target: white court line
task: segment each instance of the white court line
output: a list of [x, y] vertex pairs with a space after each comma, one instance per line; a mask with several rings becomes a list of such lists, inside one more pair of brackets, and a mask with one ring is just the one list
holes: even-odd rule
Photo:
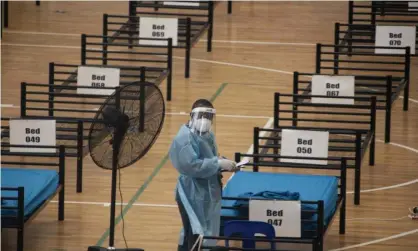
[[[212, 42], [217, 43], [225, 43], [240, 44], [244, 44], [265, 45], [283, 45], [288, 46], [286, 45], [293, 46], [314, 46], [317, 44], [313, 43], [308, 43], [286, 42], [275, 42], [257, 41], [253, 41], [231, 40], [212, 40]], [[80, 34], [70, 33], [63, 33], [47, 32], [27, 31], [5, 30], [4, 29], [3, 33], [18, 34], [38, 35], [42, 35], [63, 36], [70, 36], [81, 37], [81, 32]], [[208, 41], [204, 39], [200, 39], [200, 41], [204, 42]]]
[[[267, 116], [256, 116], [246, 115], [228, 114], [218, 114], [215, 116], [220, 117], [233, 118], [252, 119], [268, 119], [271, 117]], [[183, 112], [166, 112], [166, 115], [185, 116], [189, 116], [189, 113]], [[16, 109], [20, 108], [20, 106], [11, 104], [1, 104], [1, 107], [8, 108]], [[91, 109], [96, 111], [100, 108], [95, 108]]]
[[[152, 207], [165, 207], [174, 208], [178, 208], [178, 206], [173, 204], [172, 205], [168, 204], [161, 204], [139, 203], [135, 203], [131, 205], [135, 206]], [[103, 206], [108, 207], [110, 206], [110, 203], [107, 203]], [[128, 203], [123, 203], [124, 206], [128, 205]], [[116, 205], [121, 205], [121, 203], [116, 203]]]
[[[402, 148], [403, 148], [410, 151], [417, 153], [418, 153], [418, 150], [411, 147], [410, 147], [396, 143], [392, 142], [389, 142], [389, 144]], [[382, 140], [376, 139], [376, 141], [383, 143], [385, 142]]]
[[0, 107], [3, 108], [14, 108], [14, 105], [12, 104], [1, 104]]
[[418, 228], [413, 230], [401, 233], [383, 238], [371, 241], [358, 244], [344, 247], [330, 250], [328, 251], [338, 251], [347, 250], [360, 247], [366, 246], [382, 242], [390, 240], [399, 238], [405, 236], [413, 234], [418, 232]]
[[[208, 63], [223, 65], [232, 66], [251, 69], [260, 70], [279, 73], [286, 74], [293, 74], [293, 72], [279, 70], [261, 67], [253, 66], [246, 65], [233, 63], [218, 61], [199, 59], [197, 59], [191, 58], [191, 61], [203, 62]], [[22, 44], [16, 44], [2, 43], [2, 45], [9, 46], [31, 47], [56, 48], [80, 49], [80, 47], [78, 46], [68, 46], [48, 45], [42, 45]], [[184, 59], [184, 57], [173, 56], [173, 58], [182, 59]]]
[[72, 49], [81, 49], [81, 47], [79, 46], [71, 46], [53, 45], [46, 45], [28, 44], [17, 44], [3, 43], [0, 45], [5, 46], [9, 46], [26, 47], [30, 47], [47, 48], [55, 48]]
[[[94, 205], [99, 205], [104, 206], [108, 203], [102, 202], [97, 202], [81, 201], [66, 201], [63, 203], [68, 204], [77, 204]], [[51, 200], [52, 203], [58, 203], [58, 201]]]
[[[414, 103], [418, 103], [418, 100], [412, 99], [413, 98], [408, 98], [408, 100]], [[399, 96], [399, 98], [404, 99], [404, 96]]]
[[[259, 70], [273, 72], [285, 74], [293, 75], [293, 72], [279, 70], [268, 68], [253, 66], [240, 64], [225, 62], [209, 60], [201, 59], [197, 59], [191, 58], [191, 61], [201, 62], [208, 63], [216, 64], [221, 65], [232, 66], [244, 68]], [[173, 58], [184, 59], [184, 57], [173, 56]]]
[[[212, 40], [212, 42], [219, 43], [224, 43], [241, 44], [245, 44], [264, 45], [275, 45], [294, 46], [316, 46], [316, 44], [314, 43], [308, 43], [288, 42], [274, 42], [258, 41], [254, 41], [230, 40]], [[208, 41], [204, 39], [202, 39], [199, 41], [206, 42]]]
[[354, 218], [346, 219], [346, 221], [397, 221], [403, 219], [410, 218], [407, 216], [401, 216], [403, 217], [393, 218], [387, 218], [389, 219], [381, 218]]
[[[418, 179], [417, 179], [394, 185], [376, 188], [363, 190], [359, 191], [362, 193], [372, 192], [386, 190], [397, 188], [410, 185], [418, 182]], [[418, 153], [418, 150], [411, 147], [392, 142], [389, 142], [389, 144], [395, 146], [411, 151], [415, 153]], [[383, 140], [376, 139], [377, 142], [385, 143], [384, 142]], [[351, 191], [348, 191], [347, 194], [352, 194], [355, 192]]]
[[[418, 100], [412, 99], [413, 98], [408, 98], [409, 101], [414, 103], [418, 103]], [[371, 90], [375, 91], [379, 91], [379, 90], [372, 88], [366, 87], [362, 87], [362, 88]], [[399, 98], [404, 99], [404, 96], [399, 96]]]
[[[245, 68], [259, 70], [279, 73], [291, 75], [294, 73], [292, 72], [286, 71], [268, 68], [254, 66], [239, 64], [226, 62], [209, 60], [191, 58], [191, 61], [201, 62], [208, 63], [223, 65], [230, 66]], [[45, 45], [23, 44], [18, 44], [2, 43], [2, 45], [7, 46], [29, 47], [48, 48], [56, 48], [75, 49], [79, 49], [82, 47], [76, 46], [71, 46], [49, 45]], [[418, 104], [418, 100], [413, 99], [409, 97], [408, 101]], [[182, 59], [184, 59], [184, 57], [173, 56], [173, 58]], [[400, 96], [400, 98], [405, 98], [402, 96]]]
[[[110, 203], [106, 202], [97, 202], [79, 201], [66, 201], [63, 203], [68, 204], [75, 204], [94, 205], [100, 205], [105, 207], [109, 207], [110, 205]], [[133, 206], [155, 207], [170, 207], [177, 208], [177, 205], [163, 204], [158, 204], [140, 203], [134, 203]], [[58, 203], [58, 201], [50, 201], [53, 203]], [[121, 205], [121, 203], [116, 203], [116, 205]], [[123, 203], [123, 205], [127, 205], [129, 203]]]
[[63, 36], [74, 36], [81, 37], [81, 32], [80, 34], [68, 33], [62, 33], [46, 32], [28, 31], [24, 31], [8, 30], [4, 30], [3, 33], [18, 34], [38, 35], [46, 35]]
[[[394, 185], [382, 187], [370, 189], [361, 190], [360, 192], [363, 193], [379, 191], [393, 189], [401, 187], [406, 186], [417, 183], [418, 181], [418, 179], [417, 179], [406, 182]], [[348, 191], [345, 193], [349, 194], [353, 194], [355, 192], [353, 191]]]
[[[261, 67], [253, 66], [246, 65], [233, 63], [217, 61], [210, 60], [198, 59], [191, 58], [191, 61], [210, 63], [222, 65], [233, 66], [237, 67], [253, 69], [279, 73], [288, 74], [293, 74], [293, 72], [279, 70]], [[12, 46], [29, 47], [33, 47], [54, 48], [61, 48], [76, 49], [80, 49], [80, 47], [78, 46], [69, 46], [49, 45], [42, 45], [22, 44], [18, 44], [2, 43], [2, 45], [7, 46]], [[173, 58], [182, 59], [184, 59], [184, 57], [173, 56]]]

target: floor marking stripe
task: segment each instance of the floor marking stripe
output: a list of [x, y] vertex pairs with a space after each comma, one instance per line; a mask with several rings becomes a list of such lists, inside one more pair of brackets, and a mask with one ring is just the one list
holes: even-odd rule
[[[212, 42], [217, 43], [222, 43], [243, 44], [265, 45], [283, 45], [288, 46], [286, 45], [293, 46], [314, 46], [317, 44], [313, 43], [307, 43], [289, 42], [285, 42], [263, 41], [253, 41], [233, 40], [212, 40]], [[80, 37], [81, 35], [82, 34], [70, 33], [66, 33], [46, 32], [30, 31], [8, 30], [4, 30], [3, 32], [7, 34], [7, 33], [12, 34], [17, 34], [38, 35], [42, 35], [63, 36], [71, 36]], [[207, 42], [207, 40], [205, 39], [200, 39], [201, 42]]]
[[[247, 115], [229, 114], [218, 114], [215, 116], [219, 117], [234, 118], [253, 119], [268, 119], [271, 117], [267, 116], [255, 116]], [[172, 115], [185, 116], [189, 116], [189, 114], [185, 112], [166, 112], [166, 115]], [[11, 104], [1, 104], [1, 107], [4, 108], [9, 108], [16, 109], [20, 108], [20, 106]], [[100, 108], [95, 108], [91, 110], [97, 110]]]
[[[191, 58], [191, 61], [201, 62], [208, 63], [238, 67], [252, 69], [265, 71], [279, 73], [291, 75], [293, 74], [293, 72], [274, 69], [255, 66], [225, 62], [219, 61], [200, 59]], [[56, 48], [75, 49], [79, 49], [82, 47], [78, 46], [70, 46], [50, 45], [46, 45], [24, 44], [18, 44], [2, 43], [2, 45], [7, 46], [12, 46], [29, 47], [50, 48]], [[410, 98], [408, 98], [408, 101], [418, 104], [418, 100]], [[173, 57], [173, 58], [182, 59], [184, 59], [184, 57], [174, 56]], [[405, 98], [402, 96], [400, 96], [400, 98]]]
[[3, 43], [0, 45], [5, 46], [9, 46], [26, 47], [30, 47], [47, 48], [54, 48], [71, 49], [81, 49], [81, 47], [79, 46], [71, 46], [53, 45], [46, 45], [28, 44], [17, 44]]
[[68, 33], [62, 33], [46, 32], [30, 31], [26, 31], [12, 30], [6, 29], [8, 30], [4, 30], [3, 33], [18, 34], [38, 35], [48, 35], [65, 36], [74, 36], [81, 37], [81, 32], [80, 34]]
[[413, 230], [405, 232], [404, 232], [394, 235], [379, 239], [354, 245], [344, 247], [330, 250], [331, 251], [338, 251], [347, 250], [355, 248], [361, 247], [378, 243], [390, 240], [399, 238], [405, 236], [417, 233], [418, 232], [418, 228]]
[[[217, 61], [210, 60], [200, 59], [191, 58], [191, 61], [201, 62], [222, 65], [238, 67], [252, 69], [266, 71], [285, 74], [292, 75], [293, 75], [293, 72], [280, 70], [255, 66], [246, 65], [233, 63]], [[184, 59], [184, 57], [173, 56], [173, 58]]]
[[[379, 191], [393, 189], [401, 187], [406, 186], [417, 183], [418, 181], [418, 179], [417, 179], [406, 182], [394, 185], [382, 187], [370, 189], [361, 190], [360, 192], [363, 193], [365, 193]], [[353, 194], [355, 192], [353, 191], [348, 191], [345, 193], [349, 194]]]
[[[212, 42], [219, 43], [225, 43], [240, 44], [244, 44], [263, 45], [275, 45], [294, 46], [316, 46], [316, 44], [314, 43], [308, 43], [288, 42], [279, 42], [257, 41], [253, 41], [233, 40], [212, 40]], [[199, 41], [206, 42], [208, 41], [204, 39], [202, 39]]]
[[3, 108], [14, 108], [14, 105], [12, 104], [1, 104], [0, 107]]
[[346, 219], [346, 221], [395, 221], [407, 218], [410, 218], [407, 216], [401, 216], [403, 217], [393, 218], [387, 218], [389, 219], [381, 218], [356, 218]]

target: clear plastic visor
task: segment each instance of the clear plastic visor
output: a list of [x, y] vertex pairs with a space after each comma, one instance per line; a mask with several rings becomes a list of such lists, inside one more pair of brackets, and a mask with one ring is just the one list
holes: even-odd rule
[[189, 125], [193, 132], [199, 135], [204, 135], [210, 133], [215, 133], [215, 120], [216, 110], [212, 108], [200, 107], [196, 108], [194, 108], [191, 113], [191, 118], [189, 124]]

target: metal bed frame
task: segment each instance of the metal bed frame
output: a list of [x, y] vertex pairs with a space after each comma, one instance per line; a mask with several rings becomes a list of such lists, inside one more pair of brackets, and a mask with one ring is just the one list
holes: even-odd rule
[[[86, 150], [84, 146], [84, 142], [88, 140], [88, 128], [83, 128], [83, 122], [73, 120], [57, 119], [56, 122], [57, 126], [56, 131], [57, 132], [56, 136], [57, 144], [62, 145], [66, 148], [65, 155], [67, 157], [71, 157], [76, 158], [77, 162], [76, 173], [76, 193], [82, 193], [83, 173], [83, 159], [87, 154]], [[10, 118], [1, 117], [1, 121], [6, 123], [1, 125], [1, 143], [9, 143], [10, 132], [9, 123]], [[28, 116], [32, 119], [55, 119], [49, 117], [39, 116]], [[30, 102], [30, 99], [25, 101]], [[28, 118], [27, 116], [22, 118]], [[52, 112], [54, 110], [49, 110]]]
[[[252, 239], [247, 238], [235, 237], [229, 236], [231, 237], [219, 236], [203, 236], [203, 240], [229, 241], [241, 241], [239, 242], [248, 241], [253, 241], [258, 244], [264, 243], [267, 244], [275, 243], [275, 249], [263, 247], [250, 248], [252, 249], [247, 248], [231, 246], [227, 247], [216, 244], [216, 246], [209, 246], [203, 244], [199, 250], [197, 251], [206, 250], [227, 251], [231, 251], [235, 250], [240, 251], [290, 251], [288, 248], [283, 248], [281, 247], [287, 244], [300, 244], [312, 246], [313, 251], [315, 251], [315, 240], [311, 239], [303, 240], [296, 240], [290, 239], [283, 240], [279, 238], [271, 240], [261, 237], [256, 237]], [[302, 251], [304, 249], [296, 249], [292, 247], [291, 251]]]
[[[334, 36], [334, 45], [345, 45], [349, 46], [348, 51], [352, 53], [352, 45], [375, 45], [375, 35], [376, 25], [368, 24], [345, 24], [335, 23]], [[418, 19], [415, 26], [417, 26], [416, 41], [416, 45], [418, 45]], [[412, 58], [418, 56], [417, 54], [411, 54]], [[416, 53], [417, 49], [416, 47], [415, 52]]]
[[[63, 127], [57, 128], [57, 138], [68, 141], [64, 144], [71, 148], [75, 148], [74, 144], [70, 144], [70, 141], [77, 141], [76, 146], [77, 154], [70, 153], [66, 154], [71, 157], [77, 157], [77, 192], [82, 192], [82, 158], [88, 154], [88, 147], [84, 145], [87, 141], [91, 123], [94, 121], [94, 116], [97, 112], [97, 108], [99, 108], [110, 95], [76, 94], [77, 86], [63, 85], [54, 85], [22, 82], [21, 85], [21, 96], [20, 115], [22, 119], [52, 119], [57, 121]], [[95, 87], [84, 86], [80, 88], [87, 89], [115, 90], [120, 87], [103, 87], [99, 88]], [[140, 121], [144, 121], [145, 114], [142, 108], [139, 113]], [[145, 98], [138, 97], [141, 103], [145, 102]], [[61, 136], [67, 132], [72, 134]], [[146, 95], [153, 95], [149, 91]]]
[[[339, 192], [337, 204], [337, 208], [332, 218], [328, 224], [324, 227], [324, 201], [301, 201], [302, 204], [313, 205], [317, 205], [317, 208], [313, 213], [311, 209], [309, 212], [317, 215], [317, 220], [302, 220], [302, 222], [307, 222], [316, 223], [316, 230], [306, 230], [302, 234], [302, 238], [279, 238], [280, 241], [297, 243], [312, 242], [314, 251], [322, 251], [325, 238], [338, 210], [340, 211], [339, 217], [339, 234], [345, 234], [346, 202], [346, 158], [340, 158], [331, 157], [327, 158], [315, 158], [282, 156], [277, 154], [255, 153], [251, 154], [235, 153], [235, 161], [240, 163], [242, 156], [253, 160], [244, 165], [253, 167], [253, 172], [258, 172], [258, 167], [280, 167], [306, 169], [327, 170], [334, 170], [339, 171], [338, 177], [340, 182], [339, 187]], [[301, 165], [296, 165], [291, 163], [279, 162], [276, 160], [280, 158], [301, 159], [324, 160], [330, 160], [338, 164], [325, 166]], [[224, 221], [233, 220], [248, 220], [247, 216], [243, 218], [237, 217], [228, 217], [220, 216]], [[222, 197], [222, 200], [249, 200], [248, 198], [234, 197]], [[236, 207], [223, 207], [223, 209], [236, 209]]]
[[[136, 81], [143, 81], [144, 79], [159, 85], [167, 77], [167, 100], [171, 100], [172, 92], [172, 39], [156, 39], [140, 38], [146, 40], [152, 40], [165, 41], [168, 45], [164, 47], [157, 47], [136, 44], [131, 45], [141, 51], [134, 51], [123, 48], [129, 45], [127, 42], [130, 38], [123, 38], [124, 42], [110, 43], [107, 36], [91, 35], [81, 34], [81, 66], [90, 66], [120, 68], [121, 72], [122, 78], [129, 79], [134, 78], [140, 75]], [[121, 58], [124, 56], [128, 58]]]
[[[354, 169], [354, 204], [360, 205], [360, 194], [361, 164], [369, 147], [369, 165], [374, 165], [375, 159], [375, 136], [376, 114], [376, 101], [375, 97], [367, 98], [354, 98], [357, 104], [353, 105], [337, 104], [315, 104], [310, 102], [311, 98], [323, 96], [274, 93], [274, 129], [254, 128], [254, 136], [253, 141], [255, 154], [272, 149], [275, 154], [279, 154], [281, 147], [281, 129], [288, 129], [318, 131], [328, 131], [330, 135], [328, 153], [336, 157], [345, 157], [347, 161], [347, 168]], [[344, 99], [354, 99], [349, 97], [326, 97], [332, 99], [337, 98]], [[357, 124], [358, 128], [354, 129], [349, 127], [350, 123], [352, 125]], [[268, 132], [268, 136], [259, 136], [263, 132]], [[260, 144], [258, 140], [265, 140], [266, 144]], [[325, 111], [322, 109], [329, 109]]]
[[[1, 200], [13, 200], [17, 201], [17, 207], [0, 206], [2, 210], [9, 209], [17, 210], [16, 215], [11, 216], [1, 215], [1, 228], [17, 229], [17, 251], [24, 251], [24, 229], [37, 216], [56, 194], [59, 194], [58, 203], [58, 220], [63, 222], [64, 218], [65, 172], [65, 146], [36, 146], [39, 148], [57, 148], [60, 150], [56, 153], [41, 153], [11, 152], [5, 149], [9, 147], [27, 147], [29, 146], [1, 144], [1, 153], [2, 157], [1, 164], [4, 165], [33, 166], [39, 166], [58, 167], [59, 171], [59, 185], [56, 190], [56, 192], [52, 195], [39, 207], [27, 217], [24, 216], [24, 196], [25, 192], [24, 187], [1, 187], [1, 191], [17, 191], [17, 197], [7, 197], [1, 196]], [[25, 161], [6, 161], [7, 156], [54, 158], [56, 158], [56, 162], [52, 162], [49, 160], [32, 162], [31, 160]]]
[[[358, 46], [327, 45], [317, 44], [316, 49], [316, 67], [315, 74], [338, 75], [348, 75], [355, 76], [355, 93], [356, 97], [367, 97], [376, 96], [377, 105], [376, 109], [385, 111], [385, 143], [390, 142], [391, 112], [393, 104], [397, 99], [402, 91], [404, 92], [403, 108], [404, 112], [408, 110], [408, 105], [410, 78], [410, 47], [399, 47], [397, 49], [406, 51], [403, 55], [386, 54], [374, 54], [374, 49], [394, 49], [390, 47]], [[308, 94], [311, 90], [310, 84], [298, 89], [304, 94]], [[349, 52], [349, 48], [353, 48], [353, 52]]]
[[[408, 6], [408, 1], [349, 1], [348, 12], [348, 24], [370, 24], [374, 25], [379, 24], [398, 24], [402, 23], [407, 24], [416, 24], [418, 21], [418, 7], [410, 8]], [[409, 11], [409, 9], [413, 9], [413, 11]]]
[[[191, 50], [207, 30], [207, 50], [209, 53], [212, 49], [213, 26], [214, 8], [215, 3], [212, 1], [187, 1], [190, 2], [200, 2], [199, 6], [164, 5], [161, 1], [129, 1], [129, 11], [128, 15], [113, 15], [103, 14], [103, 36], [109, 36], [108, 43], [111, 43], [120, 39], [129, 39], [129, 49], [138, 39], [140, 21], [140, 17], [144, 16], [167, 17], [177, 17], [179, 21], [178, 24], [178, 43], [174, 48], [185, 48], [185, 78], [190, 78], [190, 58]], [[154, 47], [164, 47], [164, 45], [154, 45]], [[183, 11], [189, 13], [179, 13], [174, 11]], [[158, 9], [162, 9], [167, 12], [159, 12]]]

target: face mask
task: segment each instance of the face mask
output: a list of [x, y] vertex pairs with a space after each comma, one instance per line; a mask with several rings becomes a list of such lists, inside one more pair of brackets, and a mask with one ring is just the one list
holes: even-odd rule
[[205, 118], [200, 118], [202, 119], [198, 119], [195, 124], [194, 127], [197, 131], [204, 133], [209, 131], [211, 127], [211, 122], [210, 120]]

